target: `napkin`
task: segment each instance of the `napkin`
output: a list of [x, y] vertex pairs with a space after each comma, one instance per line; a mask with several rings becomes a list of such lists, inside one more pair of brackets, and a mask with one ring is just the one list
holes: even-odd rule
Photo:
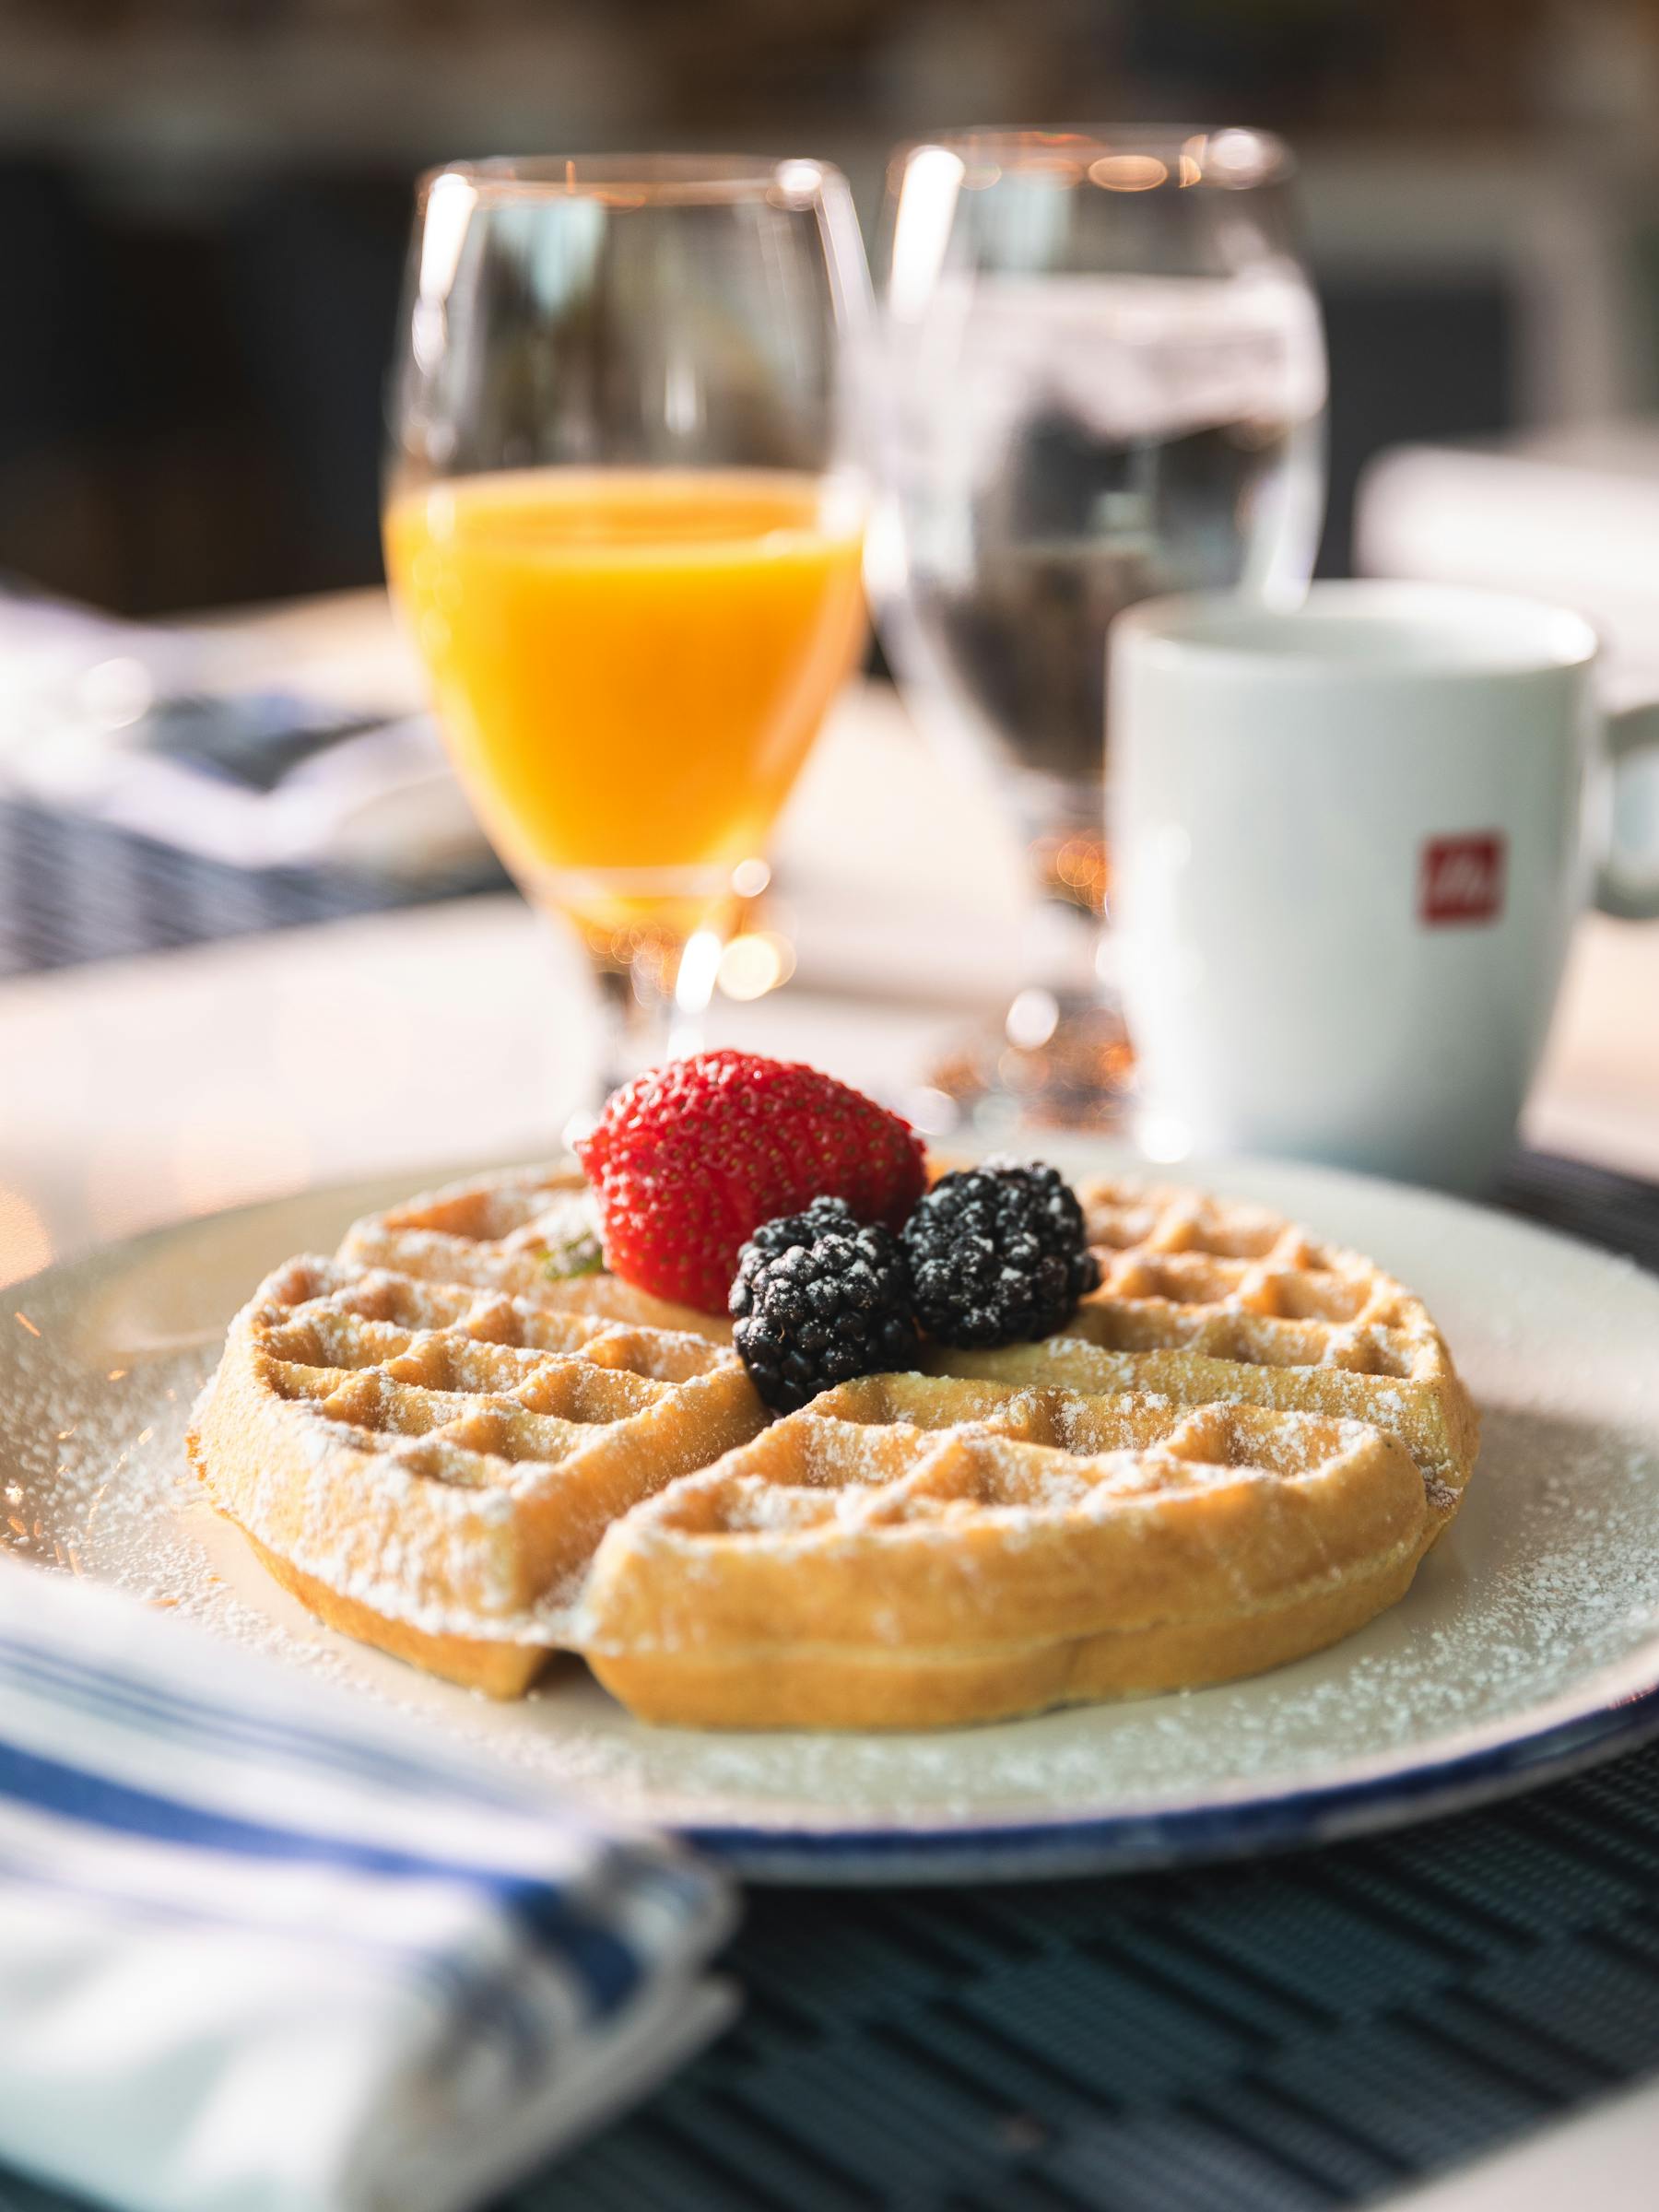
[[512, 1771], [431, 1740], [410, 1724], [114, 1594], [0, 1557], [0, 2166], [18, 2167], [131, 2212], [450, 2212], [477, 2203], [636, 2097], [724, 2022], [731, 1999], [703, 1969], [733, 1911], [724, 1883], [660, 1841], [612, 1832]]

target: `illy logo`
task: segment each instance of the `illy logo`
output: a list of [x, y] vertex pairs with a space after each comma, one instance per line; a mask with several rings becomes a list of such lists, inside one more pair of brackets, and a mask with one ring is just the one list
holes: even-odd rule
[[1505, 841], [1500, 832], [1488, 832], [1428, 839], [1422, 845], [1418, 878], [1418, 909], [1420, 923], [1430, 925], [1479, 923], [1496, 920], [1502, 911], [1505, 865]]

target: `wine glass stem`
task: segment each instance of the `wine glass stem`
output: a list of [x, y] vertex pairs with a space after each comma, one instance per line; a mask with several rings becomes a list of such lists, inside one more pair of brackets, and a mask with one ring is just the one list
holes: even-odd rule
[[651, 945], [622, 962], [589, 949], [600, 1009], [602, 1031], [596, 1073], [598, 1103], [632, 1077], [666, 1060], [687, 1056], [702, 1049], [706, 1018], [724, 944], [720, 932], [705, 926], [678, 946]]

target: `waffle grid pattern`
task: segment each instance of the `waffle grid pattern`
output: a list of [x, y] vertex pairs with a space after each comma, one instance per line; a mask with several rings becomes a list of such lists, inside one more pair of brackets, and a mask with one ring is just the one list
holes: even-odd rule
[[1055, 1513], [1105, 1510], [1117, 1497], [1148, 1498], [1210, 1487], [1218, 1477], [1254, 1473], [1293, 1478], [1314, 1478], [1340, 1456], [1365, 1447], [1366, 1432], [1350, 1425], [1216, 1405], [1188, 1411], [1144, 1397], [1085, 1397], [1057, 1391], [1018, 1390], [915, 1376], [877, 1376], [839, 1386], [656, 1501], [650, 1517], [655, 1529], [703, 1537], [882, 1525], [914, 1521], [962, 1523], [967, 1516], [1001, 1512]]
[[303, 1256], [276, 1270], [233, 1324], [220, 1373], [198, 1407], [193, 1449], [215, 1502], [248, 1530], [266, 1561], [327, 1618], [458, 1678], [510, 1695], [524, 1687], [557, 1632], [556, 1614], [610, 1522], [650, 1491], [752, 1436], [764, 1414], [735, 1353], [711, 1340], [542, 1306], [484, 1287], [423, 1282], [394, 1273]]
[[1218, 1399], [1373, 1422], [1406, 1443], [1429, 1486], [1431, 1509], [1441, 1528], [1451, 1519], [1478, 1449], [1478, 1422], [1438, 1329], [1420, 1301], [1360, 1255], [1324, 1243], [1266, 1210], [1181, 1189], [1099, 1180], [1079, 1186], [1090, 1244], [1100, 1263], [1102, 1279], [1058, 1336], [984, 1352], [934, 1349], [929, 1363], [943, 1374], [1094, 1392], [1151, 1390], [1190, 1406]]
[[656, 1298], [606, 1273], [559, 1277], [560, 1250], [595, 1232], [590, 1189], [578, 1167], [500, 1175], [445, 1187], [352, 1224], [340, 1247], [340, 1259], [359, 1267], [392, 1270], [430, 1283], [491, 1288], [552, 1306], [730, 1342], [730, 1323]]
[[924, 1726], [1041, 1710], [1044, 1706], [1251, 1673], [1335, 1641], [1401, 1594], [1430, 1529], [1423, 1480], [1400, 1443], [1362, 1424], [1236, 1404], [1185, 1407], [1143, 1394], [1095, 1395], [953, 1378], [888, 1374], [844, 1383], [641, 1506], [605, 1535], [577, 1612], [574, 1639], [601, 1680], [635, 1712], [666, 1724], [722, 1726]]
[[593, 1441], [594, 1428], [613, 1428], [676, 1397], [682, 1383], [735, 1364], [733, 1356], [700, 1339], [658, 1336], [592, 1317], [538, 1310], [504, 1296], [467, 1298], [461, 1286], [421, 1286], [384, 1272], [352, 1279], [326, 1264], [300, 1262], [274, 1287], [258, 1344], [273, 1390], [282, 1399], [313, 1404], [322, 1418], [367, 1436], [408, 1473], [474, 1488], [519, 1488]]
[[1131, 1351], [1180, 1347], [1235, 1360], [1291, 1367], [1329, 1366], [1369, 1376], [1429, 1382], [1445, 1367], [1443, 1346], [1422, 1303], [1362, 1257], [1320, 1242], [1298, 1227], [1263, 1210], [1177, 1189], [1095, 1181], [1080, 1188], [1088, 1238], [1101, 1266], [1101, 1286], [1085, 1300], [1072, 1332], [1107, 1349]]
[[[1452, 1511], [1474, 1454], [1473, 1420], [1433, 1324], [1418, 1302], [1361, 1258], [1320, 1244], [1277, 1217], [1192, 1192], [1097, 1182], [1080, 1193], [1108, 1277], [1068, 1335], [985, 1353], [940, 1355], [932, 1377], [870, 1378], [820, 1399], [742, 1454], [759, 1425], [686, 1424], [700, 1381], [712, 1388], [713, 1321], [659, 1302], [607, 1274], [559, 1270], [595, 1226], [581, 1172], [559, 1165], [508, 1171], [424, 1194], [352, 1225], [335, 1265], [299, 1263], [239, 1319], [204, 1414], [199, 1460], [217, 1501], [249, 1531], [267, 1565], [326, 1620], [463, 1681], [510, 1694], [534, 1677], [538, 1646], [572, 1643], [636, 1715], [688, 1726], [939, 1726], [1253, 1673], [1334, 1642], [1395, 1600]], [[747, 1555], [686, 1521], [737, 1485], [754, 1513]], [[682, 1324], [673, 1381], [640, 1371], [652, 1332]], [[1193, 1349], [1192, 1333], [1246, 1356], [1248, 1330], [1280, 1333], [1257, 1359]], [[264, 1430], [256, 1456], [218, 1401], [228, 1395]], [[799, 1439], [818, 1439], [818, 1461], [791, 1475], [785, 1455]], [[931, 1557], [892, 1540], [899, 1524], [932, 1532]], [[862, 1529], [861, 1583], [840, 1554]], [[834, 1525], [804, 1551], [812, 1517]], [[1135, 1411], [1124, 1393], [1169, 1401]]]

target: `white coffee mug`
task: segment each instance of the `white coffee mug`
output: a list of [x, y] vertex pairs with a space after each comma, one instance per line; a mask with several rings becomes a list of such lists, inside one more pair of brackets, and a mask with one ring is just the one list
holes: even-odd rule
[[1278, 612], [1222, 594], [1194, 594], [1145, 603], [1118, 618], [1111, 631], [1109, 824], [1120, 973], [1139, 1074], [1143, 1142], [1157, 1158], [1225, 1149], [1287, 1153], [1469, 1190], [1488, 1182], [1506, 1152], [1544, 1042], [1573, 919], [1586, 897], [1625, 917], [1659, 914], [1659, 853], [1630, 855], [1614, 845], [1615, 775], [1638, 751], [1659, 747], [1659, 706], [1603, 721], [1591, 696], [1597, 640], [1580, 616], [1524, 599], [1435, 586], [1355, 582], [1315, 585], [1300, 608]]

